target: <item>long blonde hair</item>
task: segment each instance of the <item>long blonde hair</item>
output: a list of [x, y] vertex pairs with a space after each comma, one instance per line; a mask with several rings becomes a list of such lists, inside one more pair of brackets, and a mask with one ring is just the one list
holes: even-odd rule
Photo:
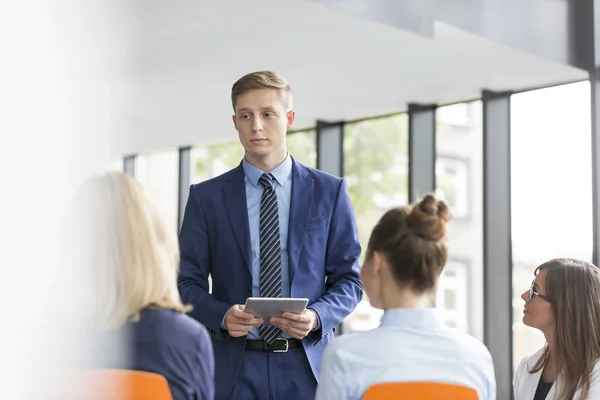
[[94, 310], [102, 319], [101, 325], [106, 329], [118, 328], [127, 322], [139, 320], [141, 310], [151, 307], [187, 312], [192, 308], [182, 304], [177, 287], [179, 256], [178, 244], [175, 229], [168, 226], [158, 212], [153, 201], [139, 182], [129, 175], [118, 172], [110, 172], [87, 181], [76, 196], [66, 220], [66, 226], [70, 240], [65, 260], [87, 270]]
[[[550, 301], [556, 325], [554, 334], [556, 346], [555, 360], [557, 373], [556, 390], [556, 400], [570, 400], [579, 389], [581, 393], [581, 399], [586, 399], [589, 393], [592, 375], [595, 365], [600, 361], [600, 272], [597, 267], [584, 261], [565, 258], [549, 260], [537, 268], [535, 272], [536, 276], [542, 269], [546, 271], [545, 281], [546, 295]], [[533, 373], [542, 369], [548, 361], [550, 353], [550, 348], [546, 345], [542, 356], [529, 372]]]

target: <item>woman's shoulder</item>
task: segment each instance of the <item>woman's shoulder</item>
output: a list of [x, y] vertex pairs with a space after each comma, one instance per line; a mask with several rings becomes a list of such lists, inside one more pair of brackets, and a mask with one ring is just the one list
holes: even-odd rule
[[517, 374], [521, 372], [527, 371], [531, 370], [543, 355], [545, 350], [544, 347], [531, 354], [530, 354], [522, 358], [518, 366], [517, 370]]
[[598, 385], [600, 385], [600, 358], [598, 358], [595, 362], [595, 363], [594, 367], [592, 371], [592, 375]]
[[336, 337], [327, 344], [323, 357], [329, 361], [333, 359], [342, 360], [349, 365], [354, 362], [362, 360], [366, 354], [373, 355], [372, 350], [374, 346], [381, 347], [381, 333], [379, 329], [375, 329], [368, 331], [347, 333]]
[[451, 340], [456, 349], [460, 351], [460, 352], [469, 353], [480, 355], [482, 354], [491, 356], [489, 351], [485, 344], [479, 339], [475, 337], [470, 334], [466, 333], [455, 328], [449, 328], [445, 331], [446, 335], [443, 336], [443, 340]]
[[149, 328], [154, 329], [157, 333], [163, 331], [168, 331], [170, 335], [176, 335], [182, 338], [187, 336], [196, 340], [201, 340], [204, 336], [207, 340], [209, 337], [207, 330], [202, 324], [191, 317], [181, 312], [169, 309], [148, 308], [142, 311], [138, 325], [142, 328]]

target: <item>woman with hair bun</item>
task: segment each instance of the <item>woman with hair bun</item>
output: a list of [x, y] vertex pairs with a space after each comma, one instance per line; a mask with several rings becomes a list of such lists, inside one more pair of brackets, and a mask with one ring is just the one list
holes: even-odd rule
[[447, 205], [430, 194], [420, 201], [404, 207], [393, 208], [384, 214], [372, 231], [361, 273], [361, 279], [372, 306], [384, 310], [380, 327], [372, 331], [341, 336], [329, 344], [323, 356], [317, 399], [361, 399], [368, 388], [374, 384], [386, 382], [434, 382], [458, 384], [476, 389], [479, 399], [496, 399], [496, 387], [492, 359], [488, 350], [480, 341], [466, 334], [446, 327], [438, 312], [432, 305], [439, 278], [448, 258], [446, 240], [446, 225], [451, 215]]

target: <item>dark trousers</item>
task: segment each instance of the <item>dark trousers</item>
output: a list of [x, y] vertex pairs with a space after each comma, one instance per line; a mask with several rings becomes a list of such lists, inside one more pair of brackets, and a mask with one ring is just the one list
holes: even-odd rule
[[227, 398], [229, 400], [314, 400], [317, 384], [303, 347], [290, 349], [287, 353], [272, 353], [257, 351], [245, 351], [239, 372], [233, 387]]

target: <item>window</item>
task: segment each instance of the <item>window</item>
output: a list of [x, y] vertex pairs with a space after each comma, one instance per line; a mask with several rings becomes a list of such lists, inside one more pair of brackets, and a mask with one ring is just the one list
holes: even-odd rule
[[[220, 175], [238, 166], [244, 157], [244, 149], [238, 140], [228, 142], [194, 147], [192, 151], [191, 173], [192, 183], [197, 183]], [[316, 167], [316, 132], [313, 130], [308, 130], [289, 133], [287, 137], [287, 145], [289, 153], [298, 161], [303, 164], [310, 167]]]
[[[344, 176], [348, 181], [350, 197], [355, 210], [362, 249], [361, 264], [372, 229], [384, 212], [392, 207], [406, 205], [408, 201], [408, 121], [406, 113], [388, 117], [371, 119], [345, 125], [344, 141]], [[378, 327], [382, 312], [370, 307], [366, 295], [354, 312], [344, 322], [344, 333], [372, 329]]]
[[473, 105], [474, 103], [467, 102], [465, 103], [460, 103], [438, 108], [437, 113], [437, 119], [443, 122], [446, 127], [452, 129], [456, 132], [465, 131], [463, 132], [469, 133], [470, 128], [472, 128], [473, 124], [478, 122], [475, 114], [478, 110]]
[[542, 347], [545, 341], [543, 335], [536, 329], [524, 326], [522, 322], [522, 313], [524, 302], [520, 297], [530, 286], [535, 268], [542, 263], [556, 257], [570, 257], [591, 261], [593, 248], [592, 207], [590, 86], [588, 81], [516, 94], [511, 97], [511, 165], [513, 275], [513, 363], [515, 369], [521, 359]]
[[445, 267], [439, 282], [436, 297], [436, 307], [442, 311], [443, 319], [446, 325], [467, 332], [469, 331], [468, 295], [469, 291], [468, 270], [468, 265], [464, 262], [456, 260], [450, 260]]
[[244, 155], [244, 148], [237, 139], [236, 141], [195, 147], [192, 149], [190, 165], [192, 169], [191, 174], [192, 183], [197, 183], [220, 175], [238, 166], [242, 160]]
[[447, 202], [452, 211], [452, 219], [448, 226], [448, 245], [452, 259], [448, 262], [440, 279], [435, 305], [442, 310], [444, 319], [447, 325], [464, 331], [482, 340], [483, 336], [483, 267], [483, 208], [482, 143], [483, 135], [481, 101], [439, 107], [437, 111], [436, 150], [436, 195]]
[[178, 209], [179, 167], [179, 154], [178, 150], [169, 150], [138, 155], [135, 159], [135, 176], [144, 186], [155, 201], [159, 212], [174, 229], [178, 231]]
[[309, 167], [316, 168], [317, 161], [316, 144], [316, 130], [307, 130], [305, 131], [292, 132], [287, 135], [287, 147], [289, 154], [293, 156], [299, 162]]
[[438, 154], [436, 162], [436, 195], [445, 200], [452, 209], [453, 218], [466, 218], [469, 213], [469, 196], [470, 194], [468, 184], [470, 172], [467, 159], [454, 158]]

